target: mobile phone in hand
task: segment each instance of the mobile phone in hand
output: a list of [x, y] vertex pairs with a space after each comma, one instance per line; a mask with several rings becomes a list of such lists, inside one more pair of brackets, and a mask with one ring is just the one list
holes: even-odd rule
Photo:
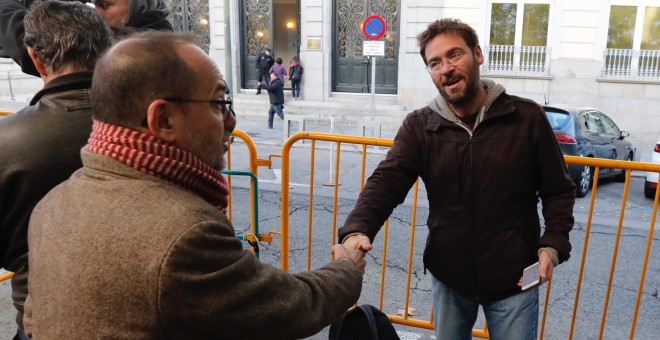
[[539, 263], [538, 261], [524, 269], [522, 279], [522, 290], [526, 290], [535, 286], [540, 282]]

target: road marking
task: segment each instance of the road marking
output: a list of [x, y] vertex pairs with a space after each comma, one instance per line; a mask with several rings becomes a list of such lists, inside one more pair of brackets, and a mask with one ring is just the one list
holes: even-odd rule
[[[282, 183], [281, 178], [281, 169], [271, 169], [275, 177], [275, 180], [271, 180], [259, 179], [258, 181], [261, 183], [269, 183], [280, 184]], [[309, 184], [298, 183], [290, 182], [289, 184], [290, 186], [309, 187]]]

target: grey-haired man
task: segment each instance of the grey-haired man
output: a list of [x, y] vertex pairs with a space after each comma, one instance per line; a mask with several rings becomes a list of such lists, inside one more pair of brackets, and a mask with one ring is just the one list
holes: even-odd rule
[[52, 0], [33, 5], [25, 17], [25, 42], [28, 54], [45, 85], [32, 99], [29, 106], [18, 112], [0, 120], [0, 198], [0, 254], [3, 268], [15, 272], [12, 282], [12, 298], [18, 311], [17, 320], [19, 328], [17, 339], [23, 339], [22, 329], [23, 305], [27, 295], [28, 257], [27, 233], [29, 217], [35, 205], [48, 191], [69, 177], [74, 171], [82, 166], [79, 153], [80, 149], [85, 143], [91, 130], [91, 112], [90, 93], [92, 74], [96, 60], [111, 44], [112, 33], [104, 18], [90, 7], [78, 2], [64, 2]]

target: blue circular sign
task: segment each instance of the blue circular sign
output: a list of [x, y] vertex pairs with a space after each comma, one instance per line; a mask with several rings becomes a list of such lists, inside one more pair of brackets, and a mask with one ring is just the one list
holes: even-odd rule
[[377, 15], [371, 15], [365, 19], [362, 26], [362, 30], [365, 37], [370, 40], [377, 40], [383, 37], [386, 31], [386, 24], [383, 18]]

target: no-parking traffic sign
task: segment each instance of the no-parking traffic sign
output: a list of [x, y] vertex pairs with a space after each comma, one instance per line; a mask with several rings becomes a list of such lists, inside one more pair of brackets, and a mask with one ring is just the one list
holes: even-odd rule
[[370, 40], [377, 40], [383, 37], [386, 31], [386, 24], [383, 18], [377, 15], [371, 15], [364, 20], [362, 27], [363, 33], [366, 38]]

